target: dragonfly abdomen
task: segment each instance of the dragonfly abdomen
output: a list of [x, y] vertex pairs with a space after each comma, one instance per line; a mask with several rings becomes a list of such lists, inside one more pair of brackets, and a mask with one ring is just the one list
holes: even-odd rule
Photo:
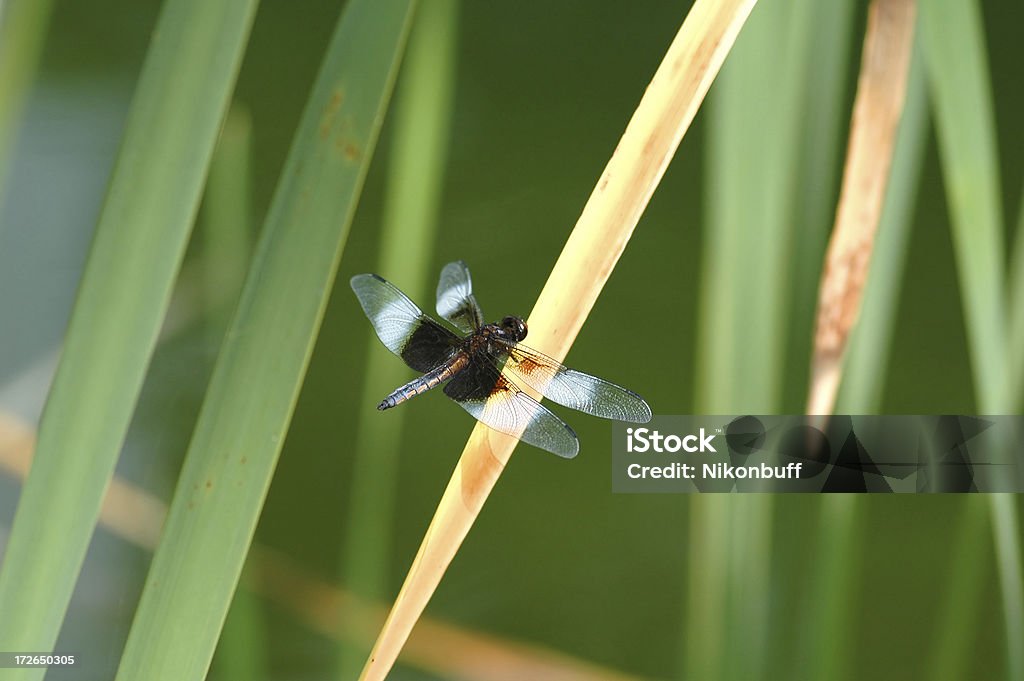
[[436, 387], [449, 379], [468, 364], [468, 356], [463, 352], [459, 352], [447, 362], [425, 374], [414, 379], [396, 389], [381, 401], [377, 408], [381, 410], [390, 409], [431, 389]]

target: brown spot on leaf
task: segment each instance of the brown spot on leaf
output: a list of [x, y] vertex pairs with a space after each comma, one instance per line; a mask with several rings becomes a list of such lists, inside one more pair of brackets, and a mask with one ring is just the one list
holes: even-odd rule
[[338, 138], [335, 144], [337, 150], [349, 161], [355, 162], [359, 160], [361, 156], [361, 149], [353, 141], [345, 136], [343, 136]]
[[329, 138], [339, 112], [344, 101], [344, 91], [340, 88], [336, 88], [331, 97], [325, 109], [320, 121], [319, 132], [321, 138], [325, 140]]

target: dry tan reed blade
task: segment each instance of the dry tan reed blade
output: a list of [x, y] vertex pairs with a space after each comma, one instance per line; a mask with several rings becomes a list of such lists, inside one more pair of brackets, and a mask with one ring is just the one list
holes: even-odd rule
[[[529, 319], [531, 346], [560, 360], [564, 358], [631, 235], [650, 198], [756, 0], [697, 0], [668, 50], [589, 199], [550, 276]], [[360, 678], [369, 681], [385, 678], [515, 447], [517, 440], [479, 425], [473, 431], [440, 502], [400, 592]]]
[[807, 411], [808, 415], [826, 415], [832, 413], [841, 377], [843, 357], [850, 333], [858, 316], [876, 231], [880, 218], [893, 154], [896, 132], [903, 109], [913, 36], [915, 8], [913, 0], [874, 0], [870, 7], [839, 203], [820, 288]]

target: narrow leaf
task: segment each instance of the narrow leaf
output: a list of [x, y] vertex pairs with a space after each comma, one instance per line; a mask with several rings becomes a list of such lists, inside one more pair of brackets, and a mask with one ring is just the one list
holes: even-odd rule
[[219, 357], [197, 422], [160, 543], [152, 564], [118, 672], [118, 680], [184, 681], [204, 678], [241, 571], [301, 386], [376, 139], [407, 29], [412, 4], [410, 0], [352, 0], [340, 18], [308, 102], [272, 203], [238, 308]]
[[[257, 1], [233, 0], [212, 3], [201, 0], [168, 0], [160, 17], [131, 108], [121, 148], [71, 318], [60, 365], [42, 417], [37, 454], [18, 507], [0, 578], [0, 650], [52, 651], [94, 527], [99, 509], [136, 403], [191, 228], [207, 167], [240, 63]], [[41, 678], [45, 669], [18, 670], [19, 679]]]
[[[1002, 206], [993, 105], [980, 8], [974, 0], [935, 0], [921, 4], [922, 35], [950, 216], [978, 410], [984, 414], [1013, 413], [1014, 368], [1008, 350], [1008, 329], [1017, 323], [1013, 318], [1008, 324]], [[1019, 643], [1024, 637], [1024, 593], [1021, 588], [1021, 550], [1014, 495], [992, 495], [990, 503], [1007, 638], [1006, 645], [1010, 679], [1024, 679], [1024, 650]]]
[[[752, 14], [710, 96], [706, 154], [707, 216], [701, 263], [700, 315], [698, 342], [696, 409], [703, 413], [771, 413], [779, 409], [789, 335], [794, 253], [792, 245], [799, 220], [797, 194], [800, 163], [812, 157], [802, 153], [802, 133], [807, 114], [806, 105], [808, 76], [823, 65], [811, 66], [810, 48], [819, 37], [813, 20], [826, 15], [819, 2], [803, 0], [785, 3], [761, 3]], [[686, 613], [681, 677], [755, 680], [765, 677], [770, 638], [773, 634], [765, 598], [732, 598], [732, 593], [772, 581], [771, 531], [757, 536], [757, 527], [770, 528], [775, 505], [766, 494], [729, 504], [700, 494], [688, 499], [691, 519], [720, 514], [716, 524], [747, 545], [742, 547], [695, 531], [689, 554], [690, 594], [695, 607]], [[715, 655], [714, 650], [728, 651], [732, 641], [742, 642], [742, 655]], [[701, 618], [709, 617], [707, 629]], [[739, 551], [746, 560], [736, 560]]]
[[842, 362], [850, 332], [858, 317], [876, 232], [882, 211], [897, 130], [903, 109], [913, 36], [915, 10], [913, 0], [874, 0], [870, 6], [859, 80], [853, 113], [842, 188], [820, 288], [807, 414], [824, 415], [832, 412], [841, 376]]
[[975, 648], [977, 633], [981, 626], [981, 610], [988, 600], [985, 591], [988, 585], [987, 570], [991, 564], [992, 548], [987, 530], [986, 505], [983, 495], [965, 494], [958, 502], [958, 526], [948, 546], [951, 554], [946, 588], [941, 590], [939, 610], [935, 621], [937, 632], [927, 677], [932, 681], [958, 681], [968, 677]]
[[975, 0], [931, 0], [920, 5], [922, 39], [949, 212], [977, 402], [980, 413], [997, 414], [1006, 411], [1007, 341], [1003, 223], [992, 96], [980, 10]]
[[[251, 160], [252, 124], [247, 109], [234, 105], [229, 112], [213, 157], [203, 205], [201, 221], [203, 306], [206, 317], [208, 343], [215, 347], [221, 343], [242, 286], [251, 256], [251, 191], [252, 173]], [[259, 598], [249, 590], [243, 588], [235, 592], [213, 662], [214, 677], [258, 681], [270, 678], [267, 615]]]
[[16, 135], [28, 97], [33, 78], [37, 70], [53, 6], [53, 0], [9, 0], [6, 4], [0, 0], [0, 193], [2, 193], [11, 163]]
[[1010, 275], [1008, 295], [1009, 327], [1010, 380], [1008, 413], [1020, 413], [1024, 407], [1024, 191], [1022, 191], [1014, 245], [1010, 263]]
[[781, 380], [786, 355], [793, 231], [801, 126], [806, 115], [803, 102], [816, 3], [809, 0], [786, 3], [765, 3], [757, 7], [710, 99], [707, 156], [707, 224], [701, 260], [700, 311], [696, 405], [699, 413], [773, 413], [782, 395]]
[[[753, 6], [754, 0], [697, 0], [653, 78], [582, 213], [540, 295], [528, 322], [534, 347], [557, 359], [564, 358], [628, 241], [660, 179]], [[379, 636], [361, 678], [384, 679], [513, 452], [517, 439], [492, 431], [479, 423], [472, 433], [436, 511], [397, 600]]]
[[1024, 639], [1024, 566], [1022, 562], [1021, 530], [1017, 500], [1018, 495], [1004, 493], [988, 495], [1001, 591], [1003, 596], [1003, 609], [1006, 643], [1008, 655], [1008, 671], [1007, 678], [1016, 681], [1024, 680], [1024, 648], [1021, 644]]
[[[377, 271], [386, 277], [401, 272], [404, 291], [415, 301], [432, 298], [435, 271], [432, 267], [450, 135], [456, 71], [457, 0], [423, 0], [417, 9], [406, 60], [395, 95], [392, 144], [380, 240], [381, 254]], [[396, 409], [389, 419], [379, 419], [375, 405], [382, 399], [381, 386], [397, 386], [407, 381], [407, 369], [388, 354], [379, 351], [379, 339], [368, 329], [368, 341], [374, 349], [369, 353], [360, 403], [363, 410], [352, 452], [351, 500], [341, 558], [342, 582], [359, 597], [381, 599], [387, 595], [387, 577], [390, 573], [398, 458], [406, 411]], [[355, 679], [370, 648], [342, 645], [338, 679]]]

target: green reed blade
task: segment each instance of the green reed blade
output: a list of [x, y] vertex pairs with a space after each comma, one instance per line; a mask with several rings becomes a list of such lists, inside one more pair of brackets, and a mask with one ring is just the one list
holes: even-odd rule
[[820, 515], [817, 531], [819, 561], [813, 566], [808, 587], [812, 595], [806, 600], [801, 636], [796, 637], [798, 644], [797, 659], [787, 671], [800, 670], [808, 678], [847, 679], [851, 660], [849, 641], [854, 629], [851, 625], [855, 619], [856, 587], [859, 583], [856, 567], [858, 555], [862, 541], [858, 529], [862, 523], [863, 512], [862, 505], [856, 495], [827, 494], [820, 497], [818, 506]]
[[938, 614], [935, 620], [937, 632], [927, 678], [933, 681], [956, 681], [969, 677], [970, 663], [975, 644], [974, 633], [980, 626], [980, 611], [985, 599], [986, 573], [991, 548], [988, 539], [985, 501], [978, 495], [966, 495], [956, 504], [961, 510], [956, 531], [949, 545], [951, 560], [948, 572], [948, 587], [943, 591]]
[[[434, 297], [433, 257], [450, 134], [456, 67], [458, 0], [421, 0], [409, 41], [407, 60], [398, 84], [394, 112], [394, 130], [380, 238], [381, 250], [377, 272], [388, 278], [401, 273], [401, 286], [412, 299], [426, 304]], [[340, 563], [342, 582], [358, 596], [384, 599], [387, 594], [387, 580], [393, 532], [398, 455], [406, 411], [396, 410], [384, 420], [374, 408], [386, 392], [408, 380], [408, 369], [382, 348], [372, 329], [366, 327], [370, 349], [360, 403], [362, 409], [354, 445], [350, 509]], [[357, 678], [370, 649], [348, 644], [341, 646], [338, 679]]]
[[[800, 155], [796, 202], [793, 218], [793, 239], [800, 249], [800, 256], [794, 260], [788, 294], [791, 298], [791, 329], [814, 329], [819, 282], [827, 244], [835, 216], [848, 113], [844, 108], [854, 32], [855, 3], [850, 0], [839, 0], [816, 4], [813, 10], [813, 28], [809, 50], [813, 57], [808, 60], [805, 106], [798, 151]], [[812, 350], [813, 333], [791, 333], [787, 343], [788, 377], [783, 388], [783, 398], [800, 403], [807, 401], [805, 386], [810, 365], [806, 360]]]
[[988, 496], [1001, 590], [1008, 659], [1008, 671], [1007, 678], [1016, 681], [1024, 681], [1024, 648], [1021, 644], [1024, 639], [1024, 568], [1021, 557], [1021, 528], [1016, 494], [992, 494]]
[[117, 676], [118, 680], [185, 681], [204, 678], [247, 553], [305, 373], [376, 140], [409, 23], [412, 0], [354, 0], [347, 5], [332, 38], [276, 190], [238, 308], [215, 367], [164, 528], [129, 636]]
[[0, 193], [4, 187], [10, 166], [16, 134], [38, 64], [45, 39], [54, 0], [10, 0], [6, 3], [0, 0]]
[[921, 36], [948, 204], [978, 409], [983, 414], [1005, 413], [1007, 388], [1006, 309], [1004, 290], [1004, 263], [1003, 222], [992, 97], [980, 11], [974, 0], [935, 0], [919, 5]]
[[[695, 402], [698, 413], [772, 413], [780, 407], [790, 305], [789, 253], [795, 209], [796, 174], [801, 162], [800, 135], [813, 25], [817, 4], [804, 0], [794, 3], [762, 3], [755, 7], [710, 94], [708, 151], [708, 216], [702, 263], [698, 388]], [[735, 561], [736, 542], [752, 538], [756, 527], [771, 528], [773, 507], [767, 495], [754, 495], [741, 501], [728, 496], [718, 500], [696, 494], [689, 501], [693, 520], [713, 513], [726, 535], [719, 539], [694, 531], [689, 561], [691, 602], [685, 629], [690, 644], [682, 666], [685, 678], [764, 678], [768, 652], [766, 644], [770, 611], [764, 599], [743, 599], [728, 595], [739, 585], [760, 584], [771, 575], [770, 531], [746, 548], [743, 561]], [[735, 663], [726, 662], [729, 657], [743, 658]]]
[[689, 540], [692, 551], [689, 559], [685, 625], [678, 666], [685, 671], [678, 677], [688, 679], [706, 679], [723, 678], [723, 661], [727, 656], [728, 626], [730, 533], [735, 514], [730, 513], [731, 496], [723, 494], [691, 495], [689, 509]]
[[203, 299], [208, 321], [215, 327], [226, 325], [242, 287], [251, 258], [252, 244], [251, 186], [252, 178], [251, 160], [252, 128], [251, 118], [247, 110], [234, 105], [229, 112], [210, 166], [210, 173], [203, 205], [201, 237]]
[[[221, 344], [244, 281], [252, 250], [251, 181], [252, 124], [248, 110], [236, 103], [229, 111], [211, 162], [209, 177], [202, 207], [201, 238], [202, 283], [207, 342], [213, 346]], [[235, 591], [216, 651], [212, 667], [217, 678], [261, 681], [270, 678], [267, 614], [259, 597], [246, 587]]]
[[1009, 408], [1008, 413], [1020, 413], [1024, 407], [1024, 191], [1022, 191], [1014, 244], [1010, 264], [1010, 274], [1008, 296], [1009, 326], [1009, 341], [1008, 346], [1010, 367]]
[[[0, 578], [0, 650], [52, 651], [97, 518], [100, 503], [120, 451], [155, 343], [190, 231], [217, 132], [225, 112], [256, 7], [256, 0], [227, 0], [215, 4], [201, 0], [168, 0], [160, 17], [129, 114], [125, 134], [73, 310], [59, 368], [43, 414], [34, 462], [22, 493]], [[41, 678], [45, 670], [0, 670], [0, 678]]]
[[789, 313], [789, 261], [796, 187], [794, 180], [800, 157], [800, 133], [804, 116], [803, 101], [815, 3], [803, 0], [793, 3], [757, 5], [711, 92], [708, 149], [708, 226], [702, 262], [702, 273], [697, 406], [700, 413], [771, 413], [779, 405]]
[[[1007, 322], [1007, 298], [1005, 286], [1005, 252], [994, 112], [981, 13], [978, 3], [968, 0], [934, 0], [920, 6], [923, 43], [946, 189], [978, 408], [982, 414], [1012, 413], [1015, 400], [1010, 392], [1014, 384], [1008, 349], [1008, 330], [1016, 321]], [[1006, 632], [1009, 678], [1024, 679], [1024, 621], [1024, 595], [1020, 586], [1022, 578], [1016, 496], [992, 494], [990, 502]]]

